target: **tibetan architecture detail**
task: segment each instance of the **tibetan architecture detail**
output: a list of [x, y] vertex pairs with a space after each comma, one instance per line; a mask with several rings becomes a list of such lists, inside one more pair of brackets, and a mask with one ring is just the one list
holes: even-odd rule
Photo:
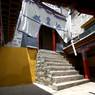
[[[95, 14], [94, 7], [90, 8], [85, 7], [87, 6], [86, 4], [90, 5], [89, 2], [93, 0], [87, 0], [87, 2], [83, 3], [85, 1], [81, 0], [68, 0], [55, 0], [2, 0], [0, 4], [0, 59], [0, 87], [9, 86], [14, 86], [18, 85], [22, 86], [23, 83], [25, 88], [27, 86], [24, 84], [31, 84], [35, 82], [42, 83], [48, 86], [53, 88], [55, 90], [59, 90], [74, 86], [91, 81], [95, 81], [95, 20], [94, 16]], [[86, 10], [93, 10], [89, 12], [94, 15], [93, 16], [80, 13], [70, 8], [74, 8], [81, 11], [85, 11], [85, 13], [89, 13]], [[56, 5], [48, 4], [44, 1], [51, 2], [49, 1], [54, 1]], [[67, 6], [69, 3], [69, 8], [64, 8], [64, 7], [67, 1]], [[93, 5], [91, 6], [95, 6], [94, 1], [95, 0], [92, 1]], [[63, 4], [57, 4], [57, 2], [61, 3]], [[77, 2], [80, 6], [79, 8]], [[81, 3], [82, 1], [82, 6], [81, 7]], [[45, 2], [40, 2], [43, 1]], [[73, 4], [72, 6], [70, 5]]]
[[[56, 30], [61, 37], [61, 34], [63, 34], [66, 22], [66, 17], [63, 15], [58, 13], [52, 9], [48, 7], [41, 3], [38, 3], [32, 0], [23, 0], [22, 5], [21, 11], [20, 12], [18, 21], [16, 29], [15, 33], [16, 32], [22, 32], [19, 34], [23, 33], [23, 35], [27, 35], [30, 36], [31, 39], [33, 43], [32, 42], [31, 46], [36, 47], [38, 47], [37, 42], [38, 34], [40, 30], [42, 25], [44, 25], [45, 26]], [[20, 44], [21, 41], [18, 42], [20, 43], [16, 43], [20, 45], [15, 45], [17, 46], [21, 46], [21, 42]], [[14, 41], [14, 40], [13, 38], [13, 43], [14, 45], [16, 41]], [[61, 31], [62, 33], [59, 32]]]
[[[54, 14], [51, 10], [51, 13], [48, 12], [46, 8], [45, 10], [45, 7], [43, 5], [39, 6], [39, 5], [33, 2], [30, 3], [29, 1], [25, 2], [27, 1], [23, 1], [21, 12], [21, 18], [23, 18], [23, 20], [22, 20], [20, 25], [19, 28], [20, 31], [26, 32], [25, 29], [24, 31], [22, 26], [24, 26], [21, 24], [24, 24], [25, 26], [26, 23], [22, 23], [25, 22], [27, 18], [27, 23], [27, 24], [32, 22], [32, 21], [35, 22], [35, 21], [39, 23], [41, 26], [41, 24], [51, 27], [55, 29], [64, 30], [65, 22], [66, 22], [64, 17], [60, 17], [60, 15], [58, 19], [58, 15], [57, 17], [55, 12]], [[50, 11], [49, 8], [48, 10]]]

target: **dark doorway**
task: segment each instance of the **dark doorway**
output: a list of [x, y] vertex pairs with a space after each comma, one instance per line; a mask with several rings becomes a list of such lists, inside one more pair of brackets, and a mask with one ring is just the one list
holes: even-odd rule
[[94, 47], [90, 49], [91, 50], [87, 52], [87, 56], [89, 64], [90, 77], [90, 80], [95, 82], [95, 47]]
[[56, 51], [61, 51], [63, 47], [62, 44], [63, 46], [63, 41], [55, 29], [42, 25], [39, 32], [39, 49], [44, 49]]
[[53, 29], [45, 26], [43, 25], [42, 25], [39, 32], [39, 49], [43, 49], [52, 50], [53, 41], [52, 40], [52, 33]]

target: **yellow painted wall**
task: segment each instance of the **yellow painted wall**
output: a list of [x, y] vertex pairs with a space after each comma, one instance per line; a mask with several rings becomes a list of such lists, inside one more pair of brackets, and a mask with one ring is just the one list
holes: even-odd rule
[[18, 85], [30, 83], [33, 83], [35, 81], [35, 77], [36, 59], [37, 50], [35, 49], [19, 48], [12, 48], [2, 47], [4, 48], [0, 48], [0, 86], [5, 86]]
[[[32, 49], [28, 48], [28, 52], [26, 53], [28, 53], [28, 57], [30, 68], [31, 76], [33, 77], [31, 77], [33, 82], [35, 82], [36, 78], [36, 62], [37, 54], [37, 50], [36, 49]], [[32, 69], [31, 70], [31, 68], [32, 68]]]

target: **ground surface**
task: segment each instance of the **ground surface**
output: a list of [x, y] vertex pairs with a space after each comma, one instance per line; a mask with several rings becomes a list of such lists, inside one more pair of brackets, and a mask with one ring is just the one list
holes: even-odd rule
[[95, 82], [88, 82], [90, 83], [86, 83], [81, 85], [76, 86], [66, 89], [58, 91], [53, 90], [50, 88], [36, 83], [32, 85], [31, 84], [29, 85], [20, 86], [10, 87], [6, 87], [0, 88], [0, 95], [95, 95]]

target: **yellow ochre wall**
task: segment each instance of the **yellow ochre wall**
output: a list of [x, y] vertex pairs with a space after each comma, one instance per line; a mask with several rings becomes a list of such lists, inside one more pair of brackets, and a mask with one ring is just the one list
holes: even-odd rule
[[5, 86], [18, 85], [31, 83], [35, 82], [35, 74], [36, 70], [35, 72], [36, 66], [36, 59], [37, 49], [23, 48], [14, 48], [2, 47], [4, 48], [0, 48], [0, 86]]

